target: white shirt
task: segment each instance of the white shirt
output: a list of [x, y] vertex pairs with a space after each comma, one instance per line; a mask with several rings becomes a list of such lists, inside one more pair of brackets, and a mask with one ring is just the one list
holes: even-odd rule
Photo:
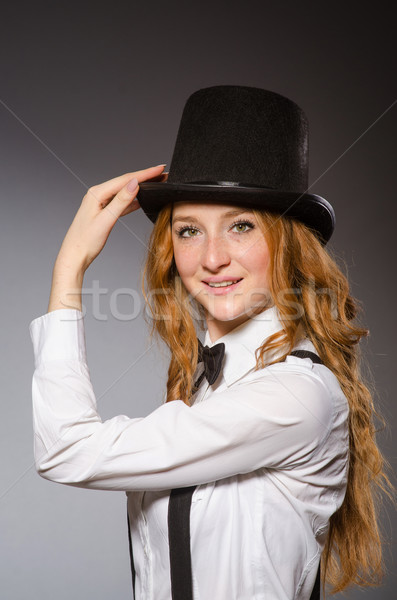
[[[170, 488], [196, 485], [191, 508], [191, 544], [194, 600], [308, 600], [314, 583], [330, 517], [341, 505], [346, 489], [348, 457], [348, 405], [335, 376], [328, 368], [309, 359], [288, 356], [286, 361], [255, 371], [255, 350], [273, 333], [283, 328], [275, 306], [216, 341], [225, 343], [225, 358], [223, 372], [212, 386], [203, 381], [191, 407], [178, 400], [164, 404], [143, 419], [119, 415], [103, 423], [98, 413], [86, 359], [84, 321], [79, 311], [70, 309], [52, 311], [32, 321], [30, 331], [36, 360], [32, 384], [36, 467], [41, 476], [56, 482], [95, 489], [127, 491], [136, 576], [136, 600], [171, 600], [167, 514]], [[315, 351], [313, 344], [305, 338], [294, 348]], [[212, 345], [207, 331], [204, 344]]]

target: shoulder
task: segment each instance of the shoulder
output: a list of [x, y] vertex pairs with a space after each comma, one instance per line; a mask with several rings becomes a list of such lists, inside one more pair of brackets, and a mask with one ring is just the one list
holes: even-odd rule
[[341, 419], [347, 422], [348, 410], [348, 403], [336, 377], [328, 368], [321, 364], [314, 363], [308, 358], [304, 359], [289, 355], [286, 360], [249, 373], [229, 388], [228, 393], [236, 397], [240, 397], [265, 416], [270, 411], [282, 421], [298, 424], [303, 433], [320, 438], [325, 438]]

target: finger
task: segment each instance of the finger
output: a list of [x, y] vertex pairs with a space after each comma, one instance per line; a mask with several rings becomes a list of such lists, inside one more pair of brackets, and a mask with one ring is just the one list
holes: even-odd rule
[[[141, 207], [141, 206], [137, 198], [134, 198], [134, 199], [128, 207], [123, 212], [120, 216], [124, 216], [136, 210]], [[165, 182], [168, 178], [168, 172], [166, 173], [161, 173], [160, 175], [150, 179], [150, 181], [163, 182]]]
[[135, 177], [140, 182], [161, 175], [165, 165], [157, 165], [159, 166], [152, 167], [134, 172], [125, 174], [109, 180], [101, 184], [93, 186], [89, 189], [86, 195], [87, 197], [94, 198], [98, 203], [102, 204], [117, 194], [122, 188], [126, 186], [131, 179]]
[[107, 226], [113, 226], [119, 217], [123, 216], [129, 208], [136, 209], [139, 205], [134, 208], [132, 208], [134, 203], [139, 204], [135, 199], [139, 190], [138, 179], [134, 176], [114, 197], [104, 209], [100, 212], [99, 218], [106, 222]]
[[[133, 212], [140, 208], [141, 206], [136, 196], [133, 200], [123, 212], [120, 216], [124, 216]], [[151, 178], [150, 182], [151, 181], [165, 182], [166, 181], [168, 177], [168, 173], [163, 173], [158, 176], [154, 178]]]

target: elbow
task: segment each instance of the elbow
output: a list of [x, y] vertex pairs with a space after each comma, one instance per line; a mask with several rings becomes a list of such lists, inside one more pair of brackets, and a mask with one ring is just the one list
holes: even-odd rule
[[57, 460], [47, 454], [35, 459], [35, 468], [38, 475], [44, 479], [57, 483], [73, 484], [76, 479], [77, 473], [73, 473], [69, 468], [68, 470], [66, 463], [61, 460]]
[[65, 461], [63, 458], [63, 453], [58, 444], [49, 445], [48, 449], [40, 437], [36, 433], [34, 447], [34, 451], [35, 469], [39, 476], [50, 481], [58, 482], [64, 478], [65, 465]]
[[36, 443], [34, 455], [35, 459], [35, 469], [39, 476], [49, 481], [70, 485], [79, 485], [83, 486], [90, 479], [90, 467], [83, 461], [74, 455], [73, 447], [65, 448], [56, 447], [54, 446], [48, 450], [41, 445]]
[[40, 463], [36, 463], [36, 471], [40, 477], [49, 481], [58, 482], [59, 482], [59, 475], [58, 475], [56, 470], [52, 469], [48, 469], [44, 464]]
[[42, 478], [55, 483], [59, 483], [67, 485], [73, 485], [83, 487], [88, 487], [88, 483], [90, 479], [81, 469], [71, 464], [62, 461], [46, 460], [41, 459], [35, 463], [37, 473]]

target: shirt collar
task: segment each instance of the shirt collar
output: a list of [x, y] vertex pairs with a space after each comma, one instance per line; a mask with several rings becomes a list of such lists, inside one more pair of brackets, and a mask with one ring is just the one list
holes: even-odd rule
[[[236, 328], [213, 343], [212, 343], [207, 329], [204, 344], [210, 347], [222, 341], [225, 345], [225, 357], [223, 369], [223, 376], [228, 387], [256, 366], [255, 350], [262, 345], [269, 336], [283, 329], [278, 310], [276, 305], [249, 319]], [[276, 350], [272, 357], [273, 360], [277, 355], [282, 353], [282, 348]]]

